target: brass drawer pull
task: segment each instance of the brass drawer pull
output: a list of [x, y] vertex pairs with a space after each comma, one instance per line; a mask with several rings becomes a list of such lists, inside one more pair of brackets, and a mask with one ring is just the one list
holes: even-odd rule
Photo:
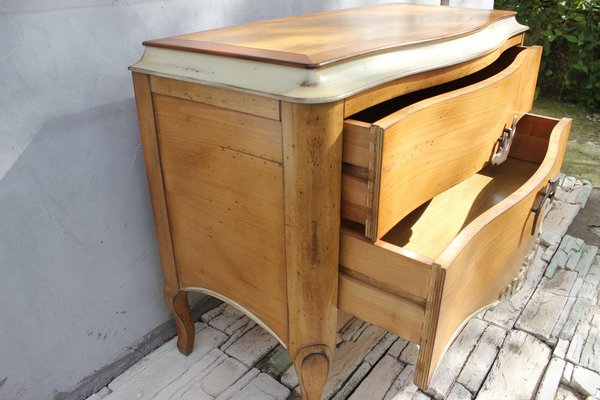
[[555, 194], [559, 179], [559, 175], [557, 175], [550, 179], [548, 184], [545, 189], [540, 193], [543, 197], [537, 206], [532, 207], [531, 211], [535, 214], [534, 220], [533, 222], [531, 235], [535, 235], [539, 218], [544, 205], [547, 200], [552, 200]]
[[499, 144], [498, 148], [496, 152], [492, 157], [491, 163], [494, 165], [498, 165], [502, 163], [507, 159], [514, 136], [516, 130], [516, 126], [518, 119], [518, 115], [515, 115], [510, 128], [504, 128], [502, 134], [498, 140]]

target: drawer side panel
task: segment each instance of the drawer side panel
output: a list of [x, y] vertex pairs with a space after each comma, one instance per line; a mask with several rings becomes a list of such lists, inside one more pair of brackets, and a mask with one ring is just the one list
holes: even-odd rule
[[[423, 257], [418, 259], [416, 255], [412, 257], [401, 254], [401, 249], [383, 242], [371, 243], [343, 228], [340, 239], [340, 264], [356, 277], [360, 276], [372, 285], [381, 287], [402, 297], [418, 304], [425, 304], [431, 290], [433, 275], [432, 261]], [[395, 248], [389, 250], [386, 246]]]
[[339, 278], [339, 294], [338, 307], [342, 310], [350, 313], [366, 321], [400, 336], [414, 343], [419, 343], [425, 324], [425, 308], [393, 294], [354, 278], [341, 272]]

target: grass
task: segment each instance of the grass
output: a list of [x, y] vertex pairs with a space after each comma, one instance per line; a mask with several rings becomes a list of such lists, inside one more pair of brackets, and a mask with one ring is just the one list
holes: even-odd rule
[[544, 98], [540, 98], [535, 101], [532, 113], [558, 118], [563, 117], [568, 117], [573, 119], [573, 125], [571, 130], [562, 170], [563, 173], [591, 181], [594, 186], [600, 186], [600, 115], [595, 114], [595, 122], [588, 117], [594, 113], [580, 106]]

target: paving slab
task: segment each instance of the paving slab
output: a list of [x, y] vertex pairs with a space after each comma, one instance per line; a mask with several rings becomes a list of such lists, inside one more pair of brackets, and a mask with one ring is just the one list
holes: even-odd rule
[[369, 352], [365, 357], [364, 361], [368, 363], [372, 366], [376, 364], [382, 357], [392, 346], [398, 338], [397, 336], [389, 333], [387, 333]]
[[548, 263], [542, 259], [544, 252], [540, 245], [537, 249], [531, 266], [522, 289], [509, 299], [498, 303], [493, 309], [487, 311], [484, 315], [484, 319], [489, 322], [500, 326], [506, 329], [512, 329], [519, 316], [536, 289], [546, 270]]
[[215, 398], [215, 400], [229, 400], [238, 393], [257, 377], [260, 373], [259, 369], [253, 368], [246, 373], [231, 386], [220, 394], [220, 395]]
[[254, 328], [247, 332], [228, 347], [226, 348], [225, 353], [237, 359], [250, 367], [254, 365], [259, 360], [277, 346], [278, 342], [274, 337], [257, 325]]
[[413, 382], [414, 378], [415, 366], [413, 365], [407, 365], [398, 376], [388, 391], [383, 400], [393, 400], [408, 399], [412, 398], [418, 390], [418, 388]]
[[396, 358], [399, 358], [400, 355], [409, 343], [406, 339], [398, 338], [390, 348], [387, 353]]
[[600, 374], [600, 310], [593, 315], [587, 337], [584, 344], [580, 358], [580, 365], [593, 371]]
[[379, 361], [349, 398], [351, 400], [380, 399], [384, 397], [393, 383], [404, 367], [402, 363], [395, 358], [388, 355], [386, 355]]
[[545, 372], [535, 398], [537, 400], [553, 400], [560, 384], [566, 362], [562, 358], [553, 357]]
[[343, 400], [348, 398], [361, 383], [369, 373], [372, 368], [370, 364], [366, 362], [362, 362], [356, 370], [352, 374], [343, 385], [334, 395], [330, 400]]
[[328, 399], [332, 398], [354, 371], [362, 362], [363, 359], [368, 353], [385, 335], [386, 331], [371, 325], [369, 325], [355, 342], [343, 342], [336, 350], [327, 383], [324, 390], [323, 398]]
[[500, 398], [516, 400], [532, 398], [544, 373], [546, 366], [550, 360], [551, 352], [550, 348], [537, 338], [523, 331], [511, 331], [505, 341], [496, 360], [493, 365], [477, 397], [478, 400], [495, 400]]
[[600, 375], [595, 372], [580, 366], [575, 366], [573, 372], [571, 380], [572, 387], [584, 396], [593, 396], [599, 394], [600, 388]]
[[567, 361], [564, 368], [562, 377], [561, 378], [561, 383], [565, 385], [569, 385], [571, 381], [574, 365], [571, 363]]
[[459, 383], [455, 383], [452, 387], [450, 391], [446, 400], [471, 400], [472, 396], [471, 392]]
[[571, 362], [575, 364], [579, 364], [581, 356], [589, 331], [591, 327], [590, 325], [592, 317], [592, 313], [588, 313], [588, 315], [579, 322], [570, 343], [569, 348], [567, 352], [566, 359]]
[[205, 376], [201, 381], [199, 389], [210, 396], [217, 397], [230, 387], [249, 371], [248, 367], [239, 361], [231, 357], [228, 357]]
[[201, 390], [201, 384], [205, 376], [207, 375], [226, 360], [227, 356], [217, 348], [214, 348], [198, 362], [193, 365], [186, 371], [161, 389], [153, 397], [148, 398], [183, 400], [187, 400], [191, 398], [198, 398], [204, 400], [213, 399], [210, 395]]
[[461, 371], [462, 367], [469, 356], [476, 346], [482, 334], [489, 325], [480, 319], [475, 318], [469, 321], [451, 345], [444, 356], [443, 363], [438, 367], [431, 380], [430, 385], [425, 392], [437, 399], [444, 399]]
[[576, 394], [576, 392], [572, 389], [568, 387], [562, 386], [560, 386], [555, 397], [555, 400], [580, 400], [580, 396]]
[[504, 329], [494, 325], [489, 325], [485, 330], [475, 349], [470, 355], [461, 372], [456, 382], [458, 382], [472, 393], [477, 393], [489, 371], [503, 343], [507, 333]]
[[107, 398], [108, 400], [150, 398], [163, 389], [169, 384], [184, 374], [197, 363], [201, 362], [201, 367], [206, 360], [202, 360], [211, 350], [215, 349], [224, 342], [227, 338], [225, 334], [211, 327], [207, 327], [197, 334], [197, 342], [194, 351], [188, 356], [182, 355], [177, 349], [174, 343], [165, 351], [138, 373], [124, 379], [114, 381], [107, 386], [113, 391]]
[[239, 392], [229, 399], [234, 400], [286, 400], [290, 394], [290, 390], [286, 387], [267, 374], [261, 373], [249, 383]]

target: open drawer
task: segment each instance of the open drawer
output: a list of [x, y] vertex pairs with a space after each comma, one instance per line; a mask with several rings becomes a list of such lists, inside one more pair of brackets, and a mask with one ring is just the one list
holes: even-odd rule
[[541, 48], [516, 46], [507, 50], [491, 65], [473, 74], [454, 81], [401, 96], [366, 109], [344, 121], [342, 195], [342, 217], [364, 225], [364, 235], [374, 241], [382, 237], [402, 219], [425, 202], [480, 170], [491, 161], [499, 146], [499, 138], [514, 122], [531, 109], [541, 54]]
[[559, 173], [571, 123], [569, 119], [559, 120], [527, 114], [519, 122], [508, 158], [502, 165], [488, 165], [468, 178], [437, 195], [407, 215], [382, 238], [374, 243], [364, 237], [359, 224], [348, 222], [341, 230], [339, 294], [338, 307], [421, 346], [414, 381], [421, 389], [426, 387], [446, 348], [462, 325], [476, 312], [498, 300], [521, 270], [522, 261], [530, 250], [539, 229], [539, 216], [553, 192], [552, 184]]

